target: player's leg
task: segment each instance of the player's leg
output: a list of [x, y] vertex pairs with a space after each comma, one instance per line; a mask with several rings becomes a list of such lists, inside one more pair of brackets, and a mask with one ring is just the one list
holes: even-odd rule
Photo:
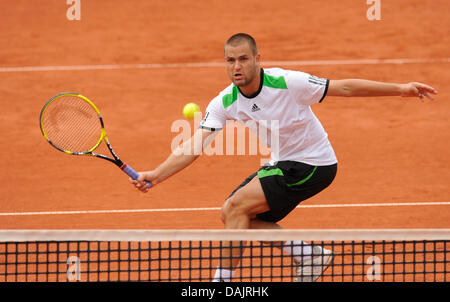
[[[226, 201], [221, 212], [221, 218], [227, 229], [281, 229], [282, 227], [275, 222], [267, 220], [262, 220], [268, 215], [262, 215], [262, 219], [257, 218], [257, 215], [263, 213], [269, 213], [271, 209], [266, 199], [259, 179], [256, 175], [252, 175], [237, 189], [232, 194]], [[245, 249], [246, 242], [238, 241], [234, 242], [224, 242], [222, 252], [222, 261], [219, 268], [216, 272], [216, 281], [231, 281], [234, 274], [235, 269], [239, 264], [241, 256]], [[267, 242], [281, 249], [286, 253], [292, 256], [299, 262], [302, 257], [310, 255], [312, 251], [312, 247], [306, 243], [299, 241], [293, 241], [281, 242]], [[274, 212], [273, 216], [279, 215]]]
[[[263, 172], [258, 175], [270, 205], [271, 211], [257, 215], [257, 218], [265, 221], [274, 222], [280, 221], [293, 210], [300, 202], [309, 198], [319, 193], [329, 186], [333, 181], [337, 171], [337, 165], [323, 166], [313, 166], [302, 163], [292, 162], [280, 162], [274, 167], [267, 167]], [[285, 242], [282, 247], [283, 251], [292, 256], [297, 266], [297, 276], [295, 281], [302, 282], [309, 282], [317, 280], [327, 268], [333, 259], [331, 251], [317, 245], [313, 245], [297, 240]]]
[[[296, 275], [295, 282], [312, 282], [318, 279], [330, 264], [333, 258], [332, 251], [326, 249], [320, 246], [311, 244], [300, 240], [290, 240], [288, 241], [276, 241], [262, 242], [265, 244], [281, 249], [283, 253], [291, 256], [296, 266]], [[282, 229], [282, 227], [276, 223], [265, 221], [258, 219], [252, 219], [250, 223], [250, 228], [255, 229]]]
[[[296, 263], [302, 263], [306, 259], [311, 256], [313, 250], [313, 246], [306, 242], [299, 240], [289, 240], [287, 241], [267, 241], [263, 243], [280, 249], [288, 255], [292, 256], [292, 260], [293, 258]], [[257, 218], [251, 220], [250, 225], [250, 229], [283, 229], [278, 223], [267, 221], [261, 220]]]
[[[221, 216], [226, 228], [280, 228], [276, 223], [289, 214], [300, 202], [313, 196], [322, 191], [332, 183], [337, 171], [337, 165], [317, 167], [301, 163], [285, 161], [287, 162], [280, 162], [273, 166], [264, 167], [244, 181], [230, 196], [222, 209]], [[313, 281], [318, 278], [332, 259], [331, 255], [320, 247], [313, 247], [301, 241], [291, 241], [279, 246], [287, 253], [293, 255], [297, 263], [308, 264], [309, 259], [313, 261], [310, 266], [299, 265], [299, 276], [298, 281]], [[233, 248], [228, 249], [227, 254], [232, 261], [225, 262], [229, 271], [225, 274], [231, 278], [233, 268], [238, 265], [243, 249], [242, 244], [228, 245]]]
[[237, 191], [225, 201], [221, 211], [221, 217], [226, 229], [250, 229], [250, 220], [256, 218], [256, 215], [270, 210], [269, 206], [267, 202], [260, 182], [257, 177], [253, 177], [249, 182]]
[[[251, 226], [251, 221], [258, 214], [270, 210], [266, 200], [258, 178], [254, 177], [249, 177], [226, 201], [223, 206], [221, 212], [221, 217], [226, 229], [249, 229]], [[231, 281], [234, 274], [235, 268], [239, 265], [240, 259], [245, 248], [246, 242], [237, 241], [235, 242], [224, 242], [223, 245], [220, 267], [216, 272], [215, 281]]]

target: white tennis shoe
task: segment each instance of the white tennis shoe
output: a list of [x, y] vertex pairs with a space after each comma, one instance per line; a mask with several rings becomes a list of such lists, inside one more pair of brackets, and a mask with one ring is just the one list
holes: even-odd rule
[[331, 263], [333, 258], [333, 254], [331, 250], [325, 249], [319, 246], [313, 246], [312, 250], [312, 254], [310, 257], [306, 257], [302, 262], [297, 264], [295, 282], [313, 282], [317, 280], [329, 266]]

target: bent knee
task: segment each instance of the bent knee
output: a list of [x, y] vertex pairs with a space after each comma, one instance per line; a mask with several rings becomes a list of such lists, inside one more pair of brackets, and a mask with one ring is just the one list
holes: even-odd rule
[[234, 196], [233, 196], [228, 199], [227, 199], [222, 207], [221, 212], [221, 219], [224, 223], [225, 222], [227, 218], [232, 217], [236, 215], [239, 215], [246, 214], [245, 207], [243, 207], [242, 200]]
[[235, 217], [242, 216], [246, 216], [251, 219], [256, 217], [256, 213], [253, 204], [249, 203], [248, 200], [242, 199], [238, 197], [233, 196], [227, 199], [221, 209], [220, 217], [223, 223], [229, 219], [233, 219]]
[[236, 211], [236, 209], [238, 206], [238, 201], [233, 197], [231, 197], [226, 200], [221, 209], [221, 217], [222, 221], [225, 221], [227, 217], [229, 217], [232, 213]]

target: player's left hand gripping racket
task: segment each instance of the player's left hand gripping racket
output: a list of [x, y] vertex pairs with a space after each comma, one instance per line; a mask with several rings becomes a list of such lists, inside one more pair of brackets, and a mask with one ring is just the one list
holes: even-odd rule
[[[43, 135], [50, 144], [57, 149], [68, 154], [75, 155], [84, 155], [93, 156], [107, 160], [115, 164], [135, 181], [138, 177], [138, 173], [119, 159], [113, 150], [108, 140], [104, 126], [103, 120], [99, 111], [92, 101], [81, 95], [74, 93], [63, 93], [55, 96], [46, 103], [41, 111], [40, 118], [40, 127]], [[105, 142], [112, 156], [112, 158], [102, 154], [92, 152], [99, 147], [103, 140]], [[151, 182], [145, 181], [151, 186]]]

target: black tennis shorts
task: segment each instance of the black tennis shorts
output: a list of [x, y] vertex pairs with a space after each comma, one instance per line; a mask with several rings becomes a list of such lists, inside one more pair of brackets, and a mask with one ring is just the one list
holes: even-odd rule
[[291, 161], [281, 161], [273, 165], [264, 166], [251, 175], [232, 192], [230, 196], [250, 182], [256, 175], [259, 179], [270, 209], [269, 211], [257, 215], [257, 219], [270, 222], [278, 222], [288, 215], [300, 202], [309, 198], [317, 194], [329, 186], [335, 178], [337, 171], [337, 164], [326, 166], [314, 166], [299, 162]]

